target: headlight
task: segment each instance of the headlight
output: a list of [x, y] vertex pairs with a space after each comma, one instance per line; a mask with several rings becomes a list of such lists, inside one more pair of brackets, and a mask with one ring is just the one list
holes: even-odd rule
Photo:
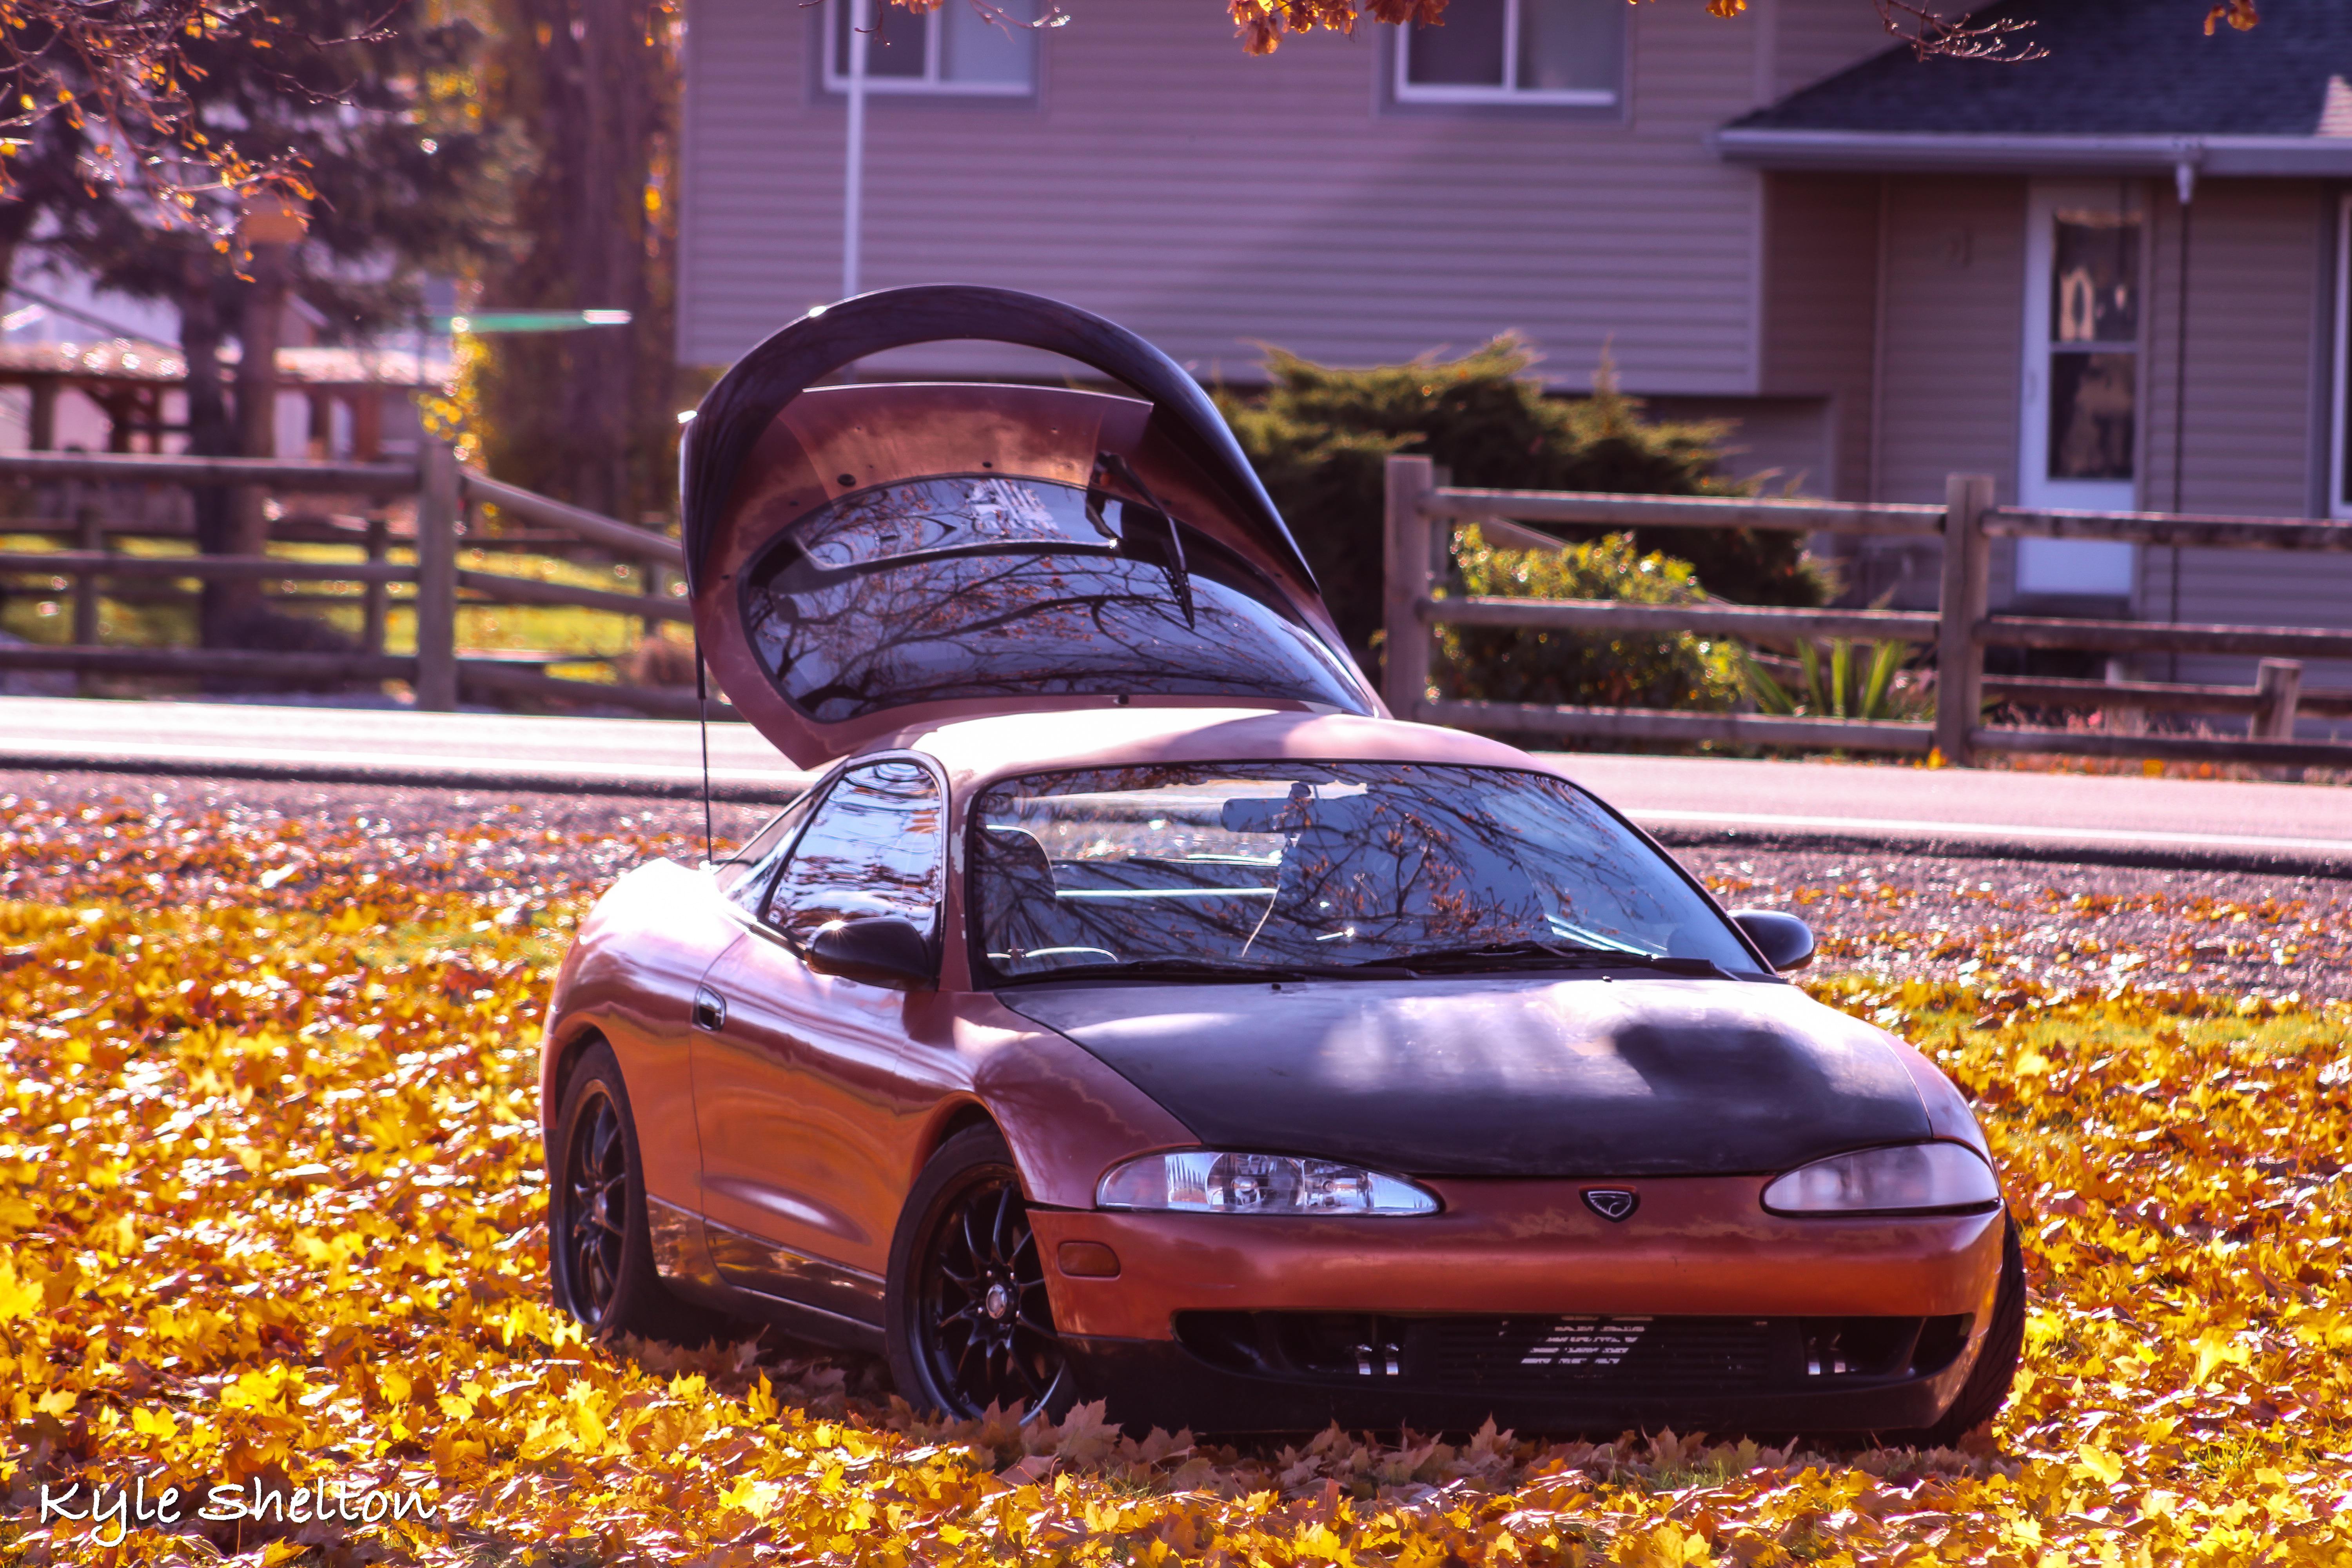
[[1141, 1157], [1116, 1167], [1100, 1180], [1097, 1202], [1103, 1208], [1269, 1215], [1413, 1215], [1437, 1212], [1441, 1205], [1433, 1194], [1402, 1178], [1328, 1161], [1258, 1153], [1188, 1151]]
[[1783, 1215], [1871, 1215], [1980, 1211], [1999, 1205], [2000, 1194], [1992, 1171], [1972, 1150], [1955, 1142], [1931, 1142], [1861, 1151], [1817, 1162], [1782, 1174], [1766, 1186], [1761, 1200], [1766, 1210]]

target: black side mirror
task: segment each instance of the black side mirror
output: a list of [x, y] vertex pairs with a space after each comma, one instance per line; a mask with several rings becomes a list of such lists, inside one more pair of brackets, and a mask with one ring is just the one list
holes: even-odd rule
[[1740, 928], [1776, 971], [1784, 972], [1802, 967], [1812, 959], [1817, 946], [1810, 927], [1799, 918], [1780, 910], [1731, 910], [1730, 918]]
[[809, 940], [803, 955], [811, 969], [823, 973], [902, 990], [934, 984], [938, 972], [929, 942], [914, 923], [899, 916], [877, 916], [851, 921], [834, 921], [820, 927]]

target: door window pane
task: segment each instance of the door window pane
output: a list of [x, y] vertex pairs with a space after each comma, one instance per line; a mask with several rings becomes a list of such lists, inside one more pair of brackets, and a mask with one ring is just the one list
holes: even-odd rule
[[929, 933], [940, 897], [943, 803], [929, 770], [908, 761], [887, 761], [851, 770], [835, 785], [808, 824], [775, 888], [764, 918], [794, 941], [804, 942], [822, 926], [833, 921], [898, 914]]
[[2134, 475], [2136, 353], [2062, 352], [2051, 354], [2049, 398], [2049, 474], [2052, 479], [2129, 480]]
[[1408, 51], [1407, 80], [1413, 85], [1503, 87], [1507, 0], [1450, 0], [1439, 26], [1412, 26], [1404, 42]]
[[1628, 7], [1622, 0], [1521, 0], [1518, 22], [1518, 57], [1516, 87], [1526, 91], [1614, 91], [1623, 52], [1623, 25]]
[[2064, 343], [2137, 343], [2138, 334], [2140, 231], [2138, 215], [2062, 208], [2054, 220], [2052, 318], [2053, 341]]

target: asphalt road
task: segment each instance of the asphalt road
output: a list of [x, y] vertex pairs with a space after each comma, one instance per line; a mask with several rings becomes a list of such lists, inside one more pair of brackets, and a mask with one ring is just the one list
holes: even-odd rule
[[[698, 794], [702, 775], [698, 725], [673, 721], [417, 712], [406, 710], [166, 701], [118, 701], [0, 697], [0, 767], [79, 769], [328, 782], [496, 786], [658, 796]], [[792, 793], [805, 776], [747, 724], [728, 722], [709, 726], [710, 774], [718, 792], [732, 796]]]
[[1851, 763], [1545, 752], [1560, 770], [1670, 842], [1755, 841], [1798, 847], [1873, 844], [1937, 852], [2154, 864], [2352, 871], [2352, 788], [2330, 785], [1911, 767]]
[[[2352, 875], [2352, 790], [2337, 786], [1615, 754], [1545, 753], [1549, 760], [1670, 843], [1760, 843], [1791, 847], [1856, 846], [2068, 860]], [[677, 721], [185, 702], [0, 697], [0, 769], [156, 773], [686, 797], [700, 793], [698, 727]], [[746, 725], [726, 722], [709, 728], [712, 787], [720, 799], [771, 800], [791, 793], [803, 776]]]

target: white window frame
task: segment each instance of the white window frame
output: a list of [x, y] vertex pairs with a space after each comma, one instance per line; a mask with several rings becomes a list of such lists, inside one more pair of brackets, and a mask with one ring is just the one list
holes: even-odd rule
[[2333, 332], [2333, 403], [2330, 412], [2331, 456], [2327, 515], [2336, 520], [2352, 520], [2352, 499], [2347, 499], [2347, 480], [2352, 480], [2352, 440], [2347, 440], [2347, 415], [2352, 415], [2352, 193], [2340, 197], [2336, 251], [2336, 280]]
[[[1031, 79], [1024, 83], [953, 81], [941, 79], [943, 14], [946, 4], [969, 4], [971, 0], [947, 0], [923, 15], [925, 72], [921, 78], [876, 75], [870, 66], [865, 82], [866, 93], [970, 97], [1034, 98], [1038, 68], [1036, 34], [1031, 33]], [[828, 92], [847, 93], [850, 84], [847, 74], [835, 68], [842, 28], [850, 12], [849, 0], [824, 0], [821, 44], [824, 84]], [[877, 8], [889, 0], [874, 0]]]
[[[1621, 100], [1624, 66], [1622, 50], [1617, 66], [1621, 89], [1521, 89], [1509, 82], [1489, 87], [1481, 85], [1414, 83], [1409, 79], [1410, 48], [1413, 24], [1406, 23], [1397, 29], [1393, 50], [1393, 93], [1396, 102], [1420, 104], [1496, 104], [1601, 108], [1615, 107]], [[1528, 0], [1505, 0], [1503, 61], [1507, 76], [1516, 76], [1521, 9]]]
[[[2023, 349], [2020, 384], [2021, 428], [2018, 493], [2021, 505], [2032, 510], [2137, 510], [2147, 459], [2150, 266], [2154, 251], [2153, 205], [2144, 181], [2035, 182], [2030, 191], [2027, 219]], [[2128, 480], [2053, 479], [2048, 475], [2050, 320], [2056, 213], [2063, 206], [2119, 206], [2140, 216], [2138, 337], [2135, 344], [2134, 477]], [[2135, 598], [2137, 591], [2137, 547], [2128, 542], [2032, 538], [2019, 541], [2015, 583], [2020, 595]]]

